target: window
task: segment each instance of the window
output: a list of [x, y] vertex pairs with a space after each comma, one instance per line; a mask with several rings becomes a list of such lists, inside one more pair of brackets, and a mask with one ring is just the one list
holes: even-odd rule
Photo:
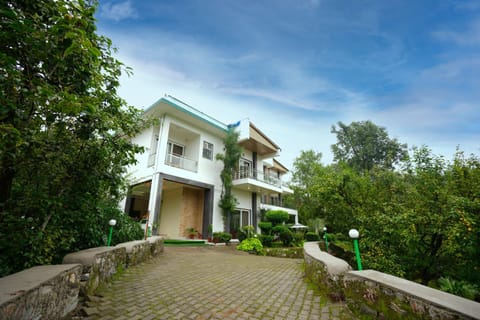
[[204, 141], [203, 144], [203, 158], [210, 159], [208, 160], [213, 160], [213, 144], [206, 141]]
[[252, 162], [246, 159], [242, 158], [240, 159], [239, 168], [239, 177], [240, 179], [247, 178], [251, 177], [251, 172]]
[[180, 157], [184, 156], [184, 151], [185, 147], [179, 144], [169, 141], [168, 144], [168, 153], [176, 156]]

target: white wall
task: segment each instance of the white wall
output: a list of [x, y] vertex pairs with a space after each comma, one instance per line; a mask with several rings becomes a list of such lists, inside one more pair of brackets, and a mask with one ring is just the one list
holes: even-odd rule
[[172, 237], [177, 237], [181, 233], [179, 229], [180, 219], [182, 212], [182, 188], [170, 190], [163, 190], [163, 198], [169, 201], [163, 201], [160, 211], [160, 219], [159, 234], [167, 234]]

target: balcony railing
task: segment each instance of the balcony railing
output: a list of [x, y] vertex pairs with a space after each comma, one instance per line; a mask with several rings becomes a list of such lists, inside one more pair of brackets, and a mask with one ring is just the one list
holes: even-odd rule
[[278, 178], [264, 173], [264, 172], [260, 171], [256, 171], [245, 169], [239, 169], [241, 170], [235, 172], [234, 176], [234, 180], [243, 179], [252, 179], [263, 182], [273, 185], [277, 187], [281, 187], [282, 185], [282, 181]]
[[194, 172], [197, 172], [198, 165], [197, 161], [181, 156], [176, 155], [169, 153], [167, 153], [165, 161], [165, 165], [166, 164], [170, 166], [179, 168]]
[[150, 154], [148, 158], [148, 161], [147, 166], [149, 167], [154, 166], [156, 157], [156, 154], [154, 153], [152, 154]]

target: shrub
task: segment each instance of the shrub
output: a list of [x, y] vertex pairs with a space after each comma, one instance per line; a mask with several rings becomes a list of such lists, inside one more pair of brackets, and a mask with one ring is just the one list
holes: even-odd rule
[[304, 234], [301, 232], [291, 232], [293, 236], [292, 242], [293, 246], [298, 247], [302, 247], [304, 243]]
[[238, 239], [241, 241], [253, 237], [255, 233], [255, 229], [253, 226], [249, 225], [245, 226], [244, 226], [239, 230]]
[[244, 240], [243, 240], [237, 248], [239, 250], [250, 252], [253, 251], [258, 254], [262, 252], [263, 250], [263, 246], [259, 239], [255, 238], [248, 238]]
[[232, 236], [230, 233], [220, 232], [214, 232], [213, 235], [213, 241], [216, 243], [227, 243], [231, 240]]
[[287, 228], [286, 228], [279, 233], [279, 238], [285, 246], [290, 246], [292, 245], [293, 235], [291, 231]]
[[305, 235], [305, 239], [308, 241], [319, 241], [320, 239], [319, 235], [317, 233], [313, 232], [307, 232]]
[[475, 286], [465, 281], [460, 281], [454, 280], [449, 278], [441, 277], [438, 281], [441, 290], [449, 293], [469, 299], [474, 300], [476, 295], [478, 294], [478, 288]]
[[277, 235], [278, 235], [283, 232], [285, 232], [285, 230], [290, 230], [284, 225], [277, 225], [272, 228], [272, 233], [276, 234]]
[[272, 228], [272, 224], [271, 222], [263, 221], [258, 224], [258, 225], [263, 235], [264, 234], [270, 234], [270, 232]]
[[273, 242], [274, 238], [272, 235], [262, 234], [260, 236], [259, 234], [259, 239], [265, 248], [266, 247], [271, 247]]
[[289, 220], [289, 216], [288, 212], [281, 210], [268, 210], [266, 214], [266, 219], [271, 222], [274, 225], [280, 224], [288, 221]]

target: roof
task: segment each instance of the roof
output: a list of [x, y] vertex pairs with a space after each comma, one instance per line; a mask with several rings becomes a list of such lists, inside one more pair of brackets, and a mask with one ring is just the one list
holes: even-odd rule
[[144, 111], [145, 114], [152, 113], [156, 110], [155, 109], [159, 104], [164, 103], [172, 107], [177, 110], [187, 114], [198, 120], [199, 120], [216, 128], [226, 132], [228, 131], [228, 126], [222, 122], [206, 114], [199, 110], [176, 98], [170, 95], [166, 95], [161, 98]]

